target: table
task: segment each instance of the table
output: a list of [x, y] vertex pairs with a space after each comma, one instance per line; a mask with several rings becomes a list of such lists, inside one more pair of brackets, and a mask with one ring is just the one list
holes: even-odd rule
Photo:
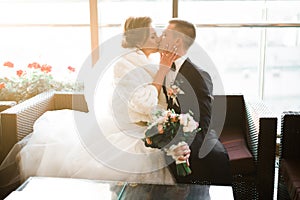
[[5, 200], [17, 200], [21, 199], [24, 200], [31, 199], [29, 200], [44, 199], [54, 199], [58, 200], [63, 199], [83, 199], [92, 200], [97, 199], [106, 200], [133, 200], [137, 199], [153, 200], [157, 199], [161, 200], [166, 199], [187, 199], [191, 200], [198, 199], [212, 199], [210, 200], [224, 199], [228, 200], [233, 199], [233, 194], [232, 187], [228, 186], [215, 186], [183, 184], [171, 185], [147, 184], [130, 183], [126, 182], [108, 181], [93, 180], [68, 178], [40, 177], [31, 177], [23, 183], [18, 189], [5, 198]]

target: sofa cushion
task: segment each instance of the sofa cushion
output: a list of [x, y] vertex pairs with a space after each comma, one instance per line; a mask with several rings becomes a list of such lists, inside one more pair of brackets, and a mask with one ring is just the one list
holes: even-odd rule
[[300, 160], [284, 159], [282, 159], [281, 164], [281, 172], [284, 177], [290, 196], [291, 194], [291, 199], [300, 199]]
[[255, 169], [253, 157], [248, 148], [245, 140], [243, 134], [242, 130], [236, 129], [227, 129], [222, 131], [222, 133], [220, 137], [220, 141], [222, 142], [228, 153], [229, 159], [230, 159], [231, 169], [232, 174], [248, 174], [253, 173]]
[[293, 187], [291, 188], [291, 192], [293, 199], [298, 200], [300, 200], [300, 181], [293, 181]]

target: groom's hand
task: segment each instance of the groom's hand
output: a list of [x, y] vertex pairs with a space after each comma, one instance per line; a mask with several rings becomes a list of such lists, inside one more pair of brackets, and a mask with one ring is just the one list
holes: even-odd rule
[[178, 156], [178, 160], [182, 161], [186, 161], [189, 167], [189, 162], [188, 160], [190, 156], [191, 151], [188, 145], [186, 144], [181, 146], [180, 146], [175, 149], [174, 148], [174, 152], [175, 156]]

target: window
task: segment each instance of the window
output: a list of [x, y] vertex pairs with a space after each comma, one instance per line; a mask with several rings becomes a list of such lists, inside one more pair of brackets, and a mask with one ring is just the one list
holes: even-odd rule
[[7, 61], [13, 62], [16, 68], [25, 68], [29, 63], [36, 62], [43, 64], [47, 64], [52, 66], [52, 70], [57, 78], [61, 78], [62, 74], [67, 73], [69, 66], [79, 69], [84, 61], [90, 53], [90, 48], [89, 5], [88, 1], [73, 1], [69, 0], [55, 1], [25, 1], [10, 0], [10, 1], [0, 1], [0, 53], [0, 62], [3, 63]]
[[156, 0], [140, 1], [136, 0], [118, 1], [110, 0], [112, 1], [106, 0], [108, 1], [98, 1], [98, 10], [100, 29], [100, 42], [103, 42], [115, 35], [121, 34], [123, 30], [121, 26], [129, 16], [151, 16], [154, 25], [165, 24], [172, 15], [172, 0], [168, 0], [160, 1]]
[[288, 110], [300, 110], [300, 93], [297, 87], [300, 83], [300, 62], [300, 22], [300, 1], [205, 1], [179, 0], [179, 17], [192, 21], [198, 25], [198, 37], [197, 42], [207, 51], [214, 61], [219, 72], [222, 78], [226, 93], [241, 93], [250, 98], [264, 100], [271, 110], [275, 112], [279, 118], [282, 112]]
[[[170, 0], [147, 0], [143, 1], [133, 0], [107, 0], [98, 2], [98, 17], [99, 45], [114, 36], [122, 33], [122, 25], [128, 16], [150, 16], [155, 26], [160, 28], [166, 25], [168, 21], [175, 13], [179, 18], [186, 19], [197, 25], [197, 42], [208, 54], [215, 64], [223, 82], [226, 93], [241, 93], [251, 98], [264, 100], [271, 109], [279, 115], [285, 110], [300, 110], [300, 93], [296, 86], [300, 85], [300, 20], [300, 1], [285, 0], [280, 1], [258, 0], [247, 1], [241, 0], [232, 1], [226, 0], [180, 0], [176, 1]], [[58, 1], [46, 0], [29, 0], [25, 2], [20, 0], [2, 0], [0, 4], [0, 62], [12, 61], [17, 67], [25, 67], [32, 62], [46, 63], [52, 66], [58, 77], [62, 69], [71, 66], [79, 69], [91, 53], [91, 37], [89, 0], [62, 0]]]
[[300, 28], [274, 28], [272, 29], [268, 29], [267, 32], [266, 58], [265, 65], [266, 68], [265, 77], [264, 100], [272, 109], [279, 117], [283, 111], [300, 110], [300, 90], [297, 88], [300, 84], [300, 49], [299, 34]]

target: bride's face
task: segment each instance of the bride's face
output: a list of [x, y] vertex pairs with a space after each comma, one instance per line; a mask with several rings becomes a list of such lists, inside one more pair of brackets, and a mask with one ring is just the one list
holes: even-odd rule
[[159, 37], [158, 37], [156, 32], [152, 26], [149, 31], [149, 36], [146, 40], [143, 46], [143, 49], [147, 49], [147, 50], [152, 52], [150, 53], [154, 53], [158, 52], [159, 44]]

